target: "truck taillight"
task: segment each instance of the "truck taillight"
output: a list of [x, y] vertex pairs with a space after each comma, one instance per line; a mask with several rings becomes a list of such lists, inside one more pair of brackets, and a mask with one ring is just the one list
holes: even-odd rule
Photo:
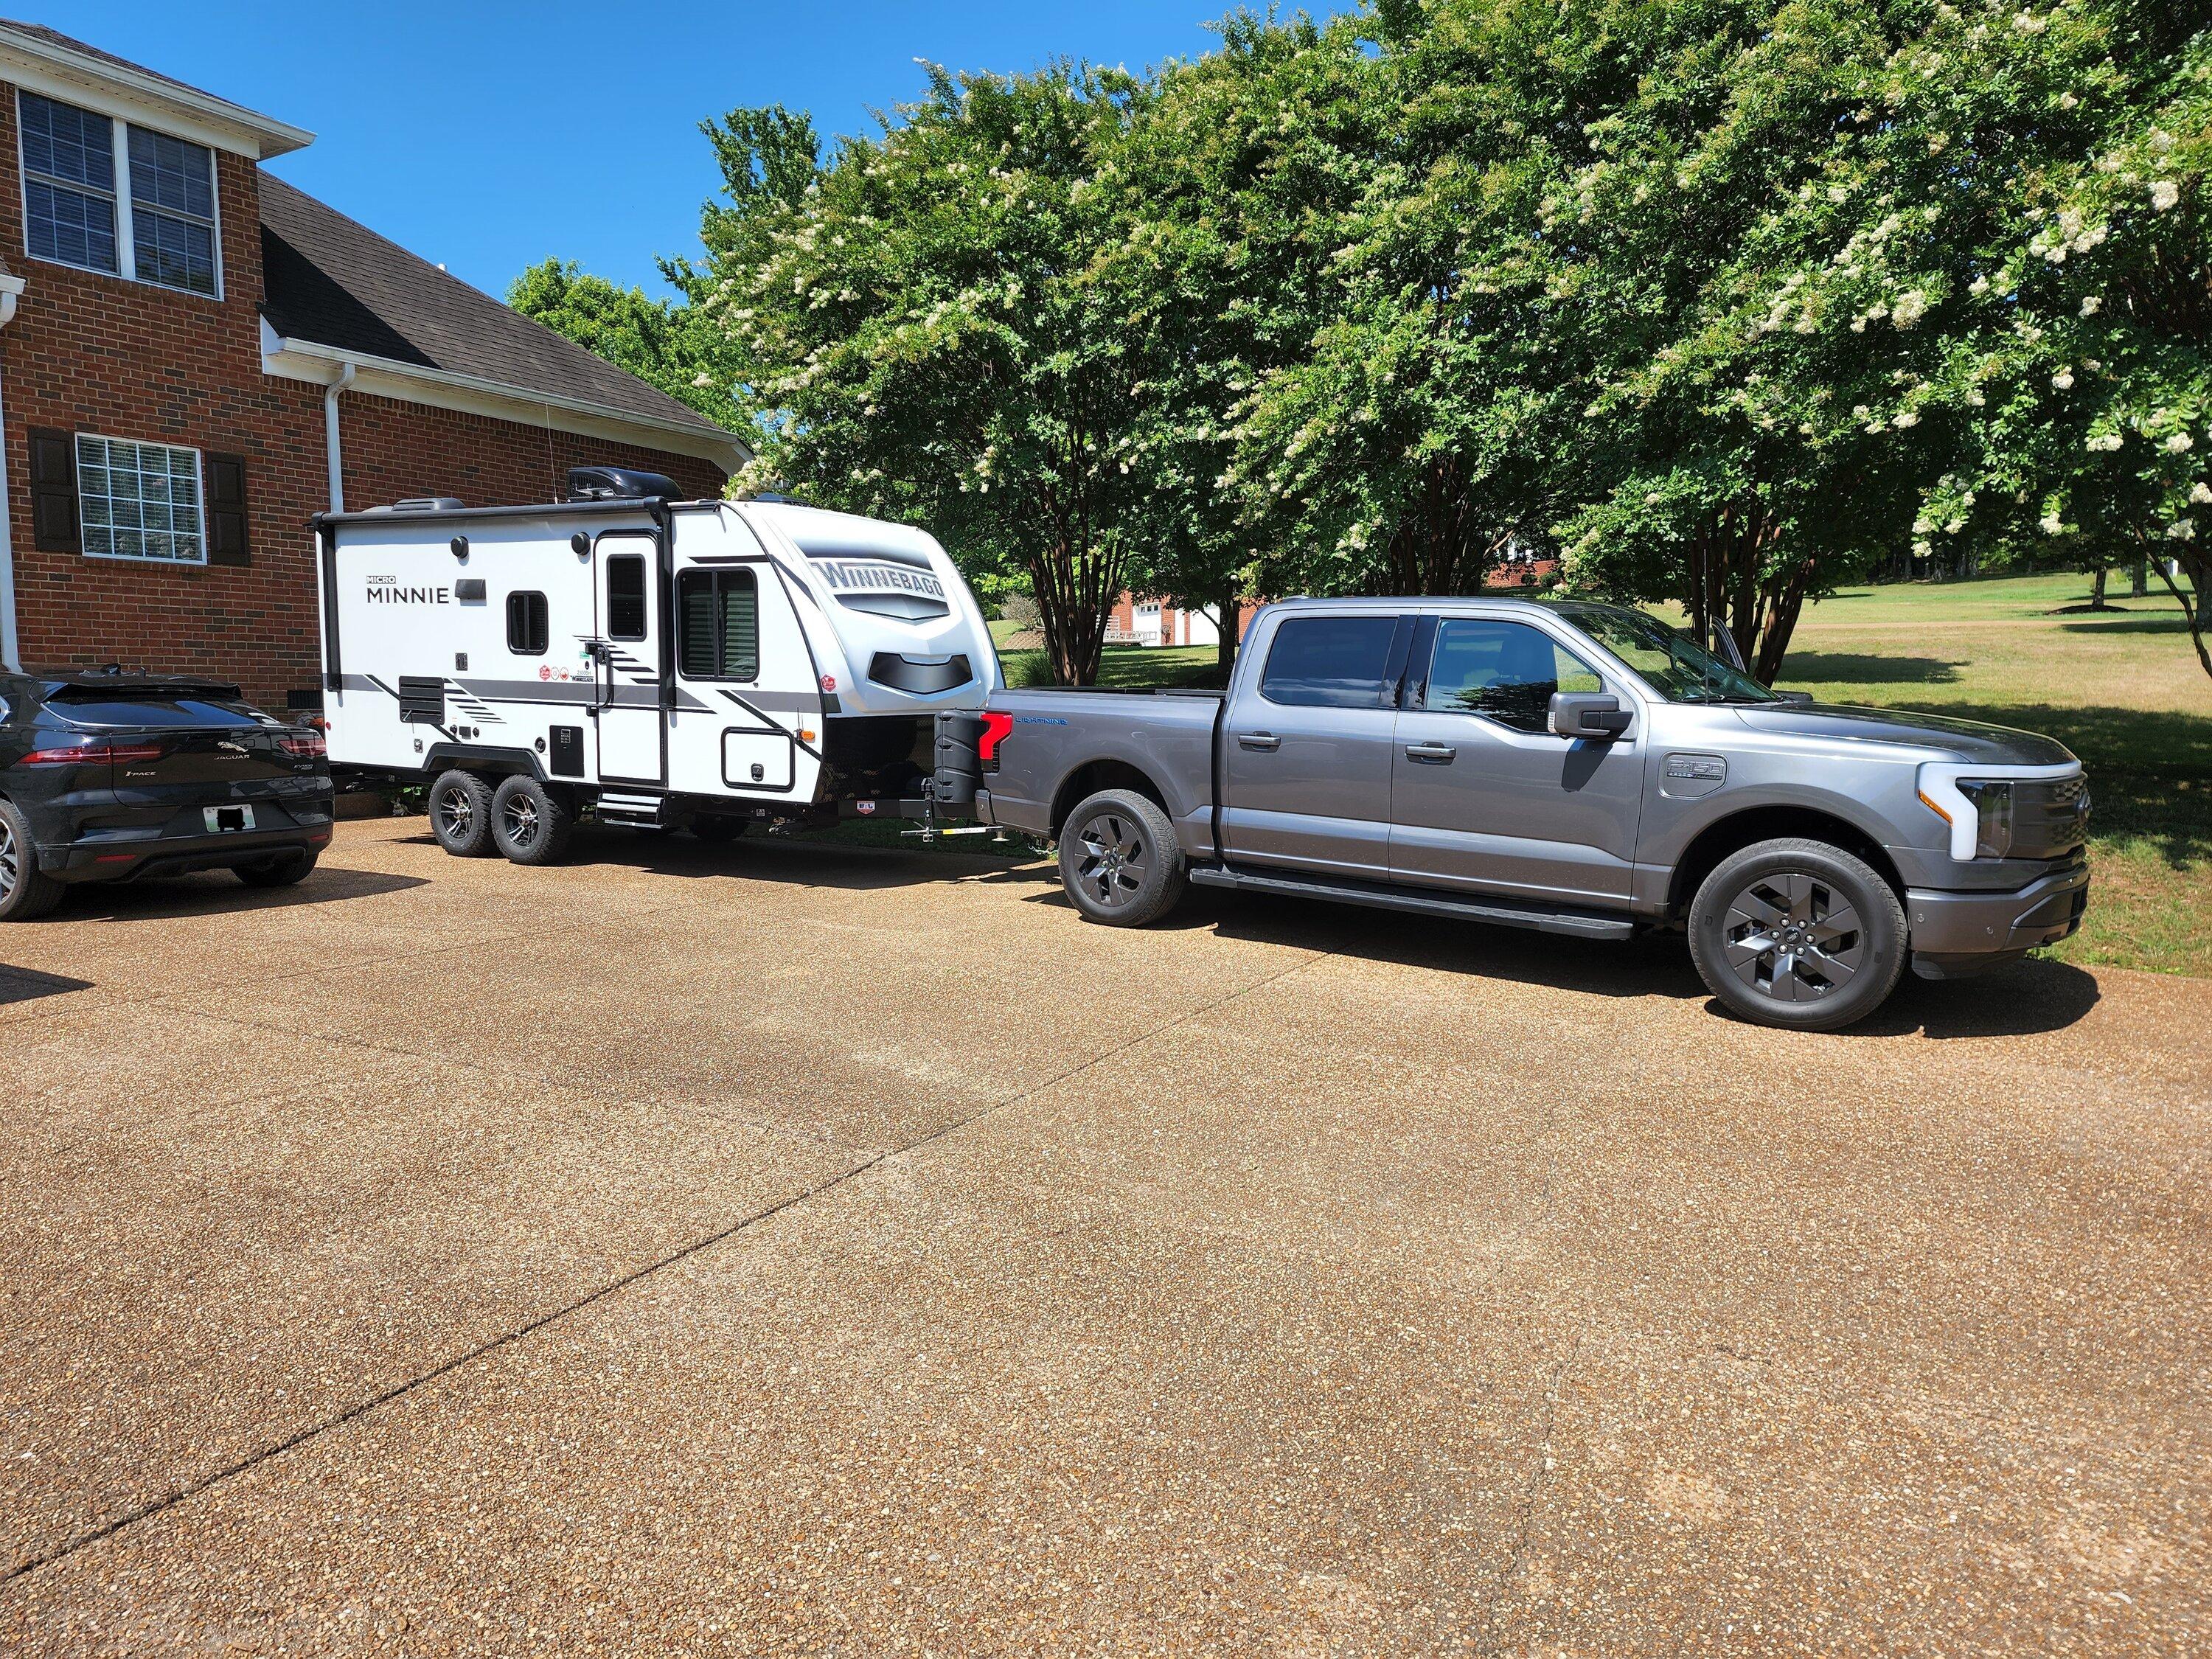
[[34, 750], [21, 757], [15, 764], [27, 766], [85, 765], [143, 763], [160, 759], [163, 751], [161, 744], [153, 743], [89, 743]]
[[977, 750], [979, 759], [985, 769], [994, 769], [998, 763], [998, 749], [1001, 741], [1010, 734], [1013, 723], [1011, 714], [987, 710], [981, 716], [984, 729], [978, 741]]
[[324, 757], [327, 752], [326, 741], [320, 734], [289, 735], [280, 738], [279, 744], [285, 753], [295, 758], [314, 759]]

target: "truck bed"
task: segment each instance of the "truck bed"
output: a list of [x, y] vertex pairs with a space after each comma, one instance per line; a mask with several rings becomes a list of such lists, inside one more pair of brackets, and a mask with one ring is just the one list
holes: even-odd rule
[[[1211, 857], [1215, 733], [1226, 695], [1219, 690], [1057, 688], [993, 692], [988, 710], [1012, 717], [1012, 725], [997, 747], [998, 769], [985, 775], [978, 809], [987, 821], [1045, 837], [1055, 834], [1066, 809], [1097, 789], [1120, 787], [1125, 768], [1153, 781], [1188, 852]], [[1084, 763], [1072, 775], [1070, 763]]]

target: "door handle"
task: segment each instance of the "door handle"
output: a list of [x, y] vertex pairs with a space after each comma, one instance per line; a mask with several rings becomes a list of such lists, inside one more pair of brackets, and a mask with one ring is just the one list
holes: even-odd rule
[[1456, 750], [1454, 747], [1433, 744], [1418, 744], [1407, 746], [1404, 752], [1408, 759], [1420, 763], [1440, 764], [1450, 764], [1455, 757]]
[[1241, 747], [1253, 750], [1272, 751], [1280, 748], [1281, 738], [1273, 734], [1262, 732], [1238, 734], [1237, 740]]

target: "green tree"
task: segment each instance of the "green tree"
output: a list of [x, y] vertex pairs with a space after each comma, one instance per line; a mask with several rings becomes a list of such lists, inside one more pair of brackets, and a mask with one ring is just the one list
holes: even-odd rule
[[1142, 491], [1131, 476], [1146, 375], [1124, 290], [1104, 272], [1105, 256], [1129, 234], [1102, 178], [1146, 91], [1135, 77], [1061, 64], [1030, 76], [928, 74], [928, 93], [875, 138], [842, 140], [825, 158], [804, 119], [778, 110], [738, 111], [712, 131], [729, 187], [706, 216], [704, 263], [678, 273], [698, 312], [713, 318], [732, 354], [762, 448], [741, 484], [775, 484], [823, 503], [927, 525], [970, 572], [988, 577], [1013, 566], [1027, 573], [1055, 672], [1078, 684], [1095, 681], [1110, 605], [1126, 584], [1142, 584]]
[[689, 307], [650, 298], [640, 288], [622, 289], [604, 278], [585, 273], [574, 263], [550, 258], [521, 272], [508, 289], [507, 305], [655, 386], [727, 428], [738, 418], [738, 409], [719, 341]]

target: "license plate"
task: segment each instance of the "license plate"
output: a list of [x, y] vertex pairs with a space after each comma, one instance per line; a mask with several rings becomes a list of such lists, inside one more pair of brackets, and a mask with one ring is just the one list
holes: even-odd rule
[[254, 827], [253, 808], [248, 805], [226, 806], [210, 806], [204, 809], [204, 819], [208, 831], [213, 833], [252, 830]]

